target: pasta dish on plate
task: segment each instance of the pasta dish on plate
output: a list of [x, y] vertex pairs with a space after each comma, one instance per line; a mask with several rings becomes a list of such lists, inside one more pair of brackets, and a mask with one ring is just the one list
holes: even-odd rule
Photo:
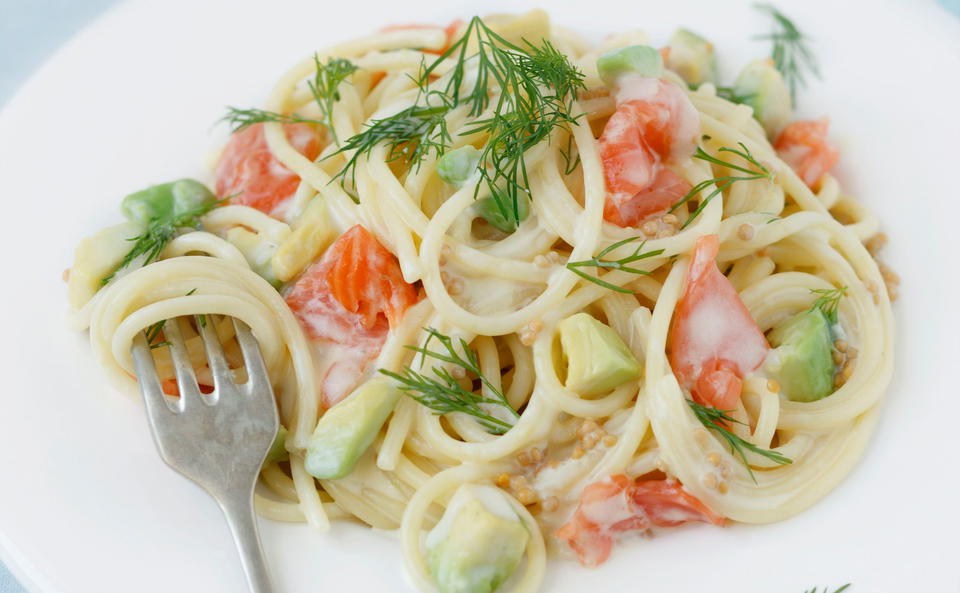
[[214, 158], [209, 180], [182, 179], [134, 191], [120, 203], [126, 221], [82, 240], [67, 278], [76, 327], [88, 331], [95, 356], [119, 389], [136, 390], [130, 345], [144, 332], [170, 400], [179, 396], [163, 326], [179, 324], [203, 392], [214, 390], [198, 328], [213, 324], [239, 382], [246, 376], [231, 317], [249, 324], [264, 352], [283, 428], [264, 463], [254, 504], [262, 516], [331, 530], [331, 521], [352, 520], [399, 532], [408, 571], [421, 590], [464, 593], [538, 590], [550, 555], [575, 557], [587, 567], [604, 563], [618, 541], [640, 532], [665, 533], [682, 524], [770, 523], [796, 515], [830, 492], [857, 463], [869, 439], [892, 371], [894, 274], [873, 257], [883, 240], [877, 220], [830, 174], [840, 155], [829, 138], [827, 120], [794, 120], [791, 105], [815, 63], [794, 23], [768, 5], [772, 56], [747, 63], [729, 86], [719, 81], [713, 44], [685, 28], [657, 47], [640, 31], [610, 35], [597, 44], [551, 22], [543, 11], [453, 21], [449, 26], [397, 25], [307, 56], [280, 77], [263, 108], [227, 108], [231, 136]]

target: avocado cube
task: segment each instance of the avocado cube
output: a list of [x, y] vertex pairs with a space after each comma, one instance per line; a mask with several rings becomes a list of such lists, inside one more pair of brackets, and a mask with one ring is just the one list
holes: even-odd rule
[[79, 309], [91, 299], [102, 286], [102, 280], [116, 270], [133, 245], [132, 240], [143, 233], [144, 227], [135, 221], [121, 224], [105, 228], [81, 241], [75, 250], [73, 263], [70, 269], [68, 284], [68, 296], [70, 304], [75, 310]]
[[615, 87], [622, 76], [630, 74], [635, 74], [646, 77], [656, 78], [661, 76], [663, 72], [663, 64], [661, 55], [655, 48], [643, 45], [635, 45], [616, 49], [606, 52], [599, 57], [597, 63], [598, 72], [603, 83], [609, 87]]
[[776, 349], [769, 370], [778, 379], [783, 393], [792, 401], [807, 402], [819, 400], [831, 394], [833, 390], [834, 378], [834, 365], [832, 357], [832, 337], [829, 321], [820, 308], [814, 308], [792, 317], [769, 334], [769, 340]]
[[578, 313], [562, 321], [558, 326], [563, 355], [567, 362], [566, 387], [586, 398], [592, 398], [605, 394], [626, 382], [639, 379], [641, 370], [640, 365], [627, 346], [614, 330], [586, 313]]
[[441, 593], [491, 593], [510, 577], [521, 561], [529, 539], [529, 533], [502, 491], [492, 486], [472, 484], [464, 484], [456, 492], [440, 521], [426, 537], [426, 562], [435, 583]]
[[670, 39], [667, 67], [679, 74], [688, 84], [697, 85], [707, 82], [715, 82], [717, 78], [716, 67], [716, 62], [713, 45], [702, 37], [688, 30], [680, 28], [676, 31]]
[[305, 459], [305, 467], [308, 473], [319, 479], [336, 479], [344, 477], [352, 471], [358, 460], [374, 440], [388, 417], [393, 410], [401, 394], [394, 381], [378, 375], [362, 384], [343, 400], [332, 407], [321, 417], [309, 442]]
[[744, 104], [750, 105], [753, 109], [755, 118], [761, 123], [769, 137], [774, 137], [792, 118], [792, 105], [789, 91], [780, 72], [776, 68], [770, 58], [751, 61], [747, 64], [735, 82], [733, 89], [735, 94], [744, 98]]

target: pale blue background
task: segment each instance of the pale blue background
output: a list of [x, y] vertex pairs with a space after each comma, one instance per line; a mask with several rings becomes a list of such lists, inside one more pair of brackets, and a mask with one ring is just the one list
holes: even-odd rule
[[[6, 102], [44, 60], [76, 32], [118, 0], [0, 0], [0, 108]], [[0, 593], [25, 593], [4, 567], [0, 563]], [[945, 7], [960, 15], [960, 0], [940, 0]]]

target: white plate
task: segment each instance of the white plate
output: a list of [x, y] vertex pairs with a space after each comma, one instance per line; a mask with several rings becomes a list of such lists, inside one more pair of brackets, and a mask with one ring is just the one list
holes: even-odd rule
[[[437, 1], [385, 2], [140, 2], [119, 6], [71, 42], [35, 75], [0, 116], [0, 188], [3, 283], [2, 330], [3, 402], [0, 414], [0, 555], [32, 591], [47, 593], [193, 592], [234, 593], [245, 590], [228, 531], [214, 503], [200, 490], [165, 467], [154, 451], [139, 404], [108, 389], [83, 336], [70, 334], [64, 326], [65, 288], [60, 278], [80, 237], [119, 220], [118, 200], [131, 190], [180, 176], [203, 176], [202, 157], [224, 137], [224, 129], [210, 130], [227, 105], [260, 105], [275, 79], [292, 63], [316, 49], [394, 22], [447, 22], [458, 15], [524, 9], [533, 1], [497, 0], [437, 8]], [[958, 174], [960, 21], [932, 3], [818, 2], [779, 2], [814, 39], [825, 79], [801, 95], [801, 115], [830, 114], [842, 154], [840, 173], [845, 185], [879, 213], [891, 238], [887, 259], [903, 276], [902, 296], [895, 307], [899, 330], [895, 374], [876, 435], [861, 465], [830, 496], [797, 518], [772, 526], [692, 527], [617, 550], [605, 567], [587, 571], [570, 562], [552, 564], [543, 590], [556, 593], [603, 589], [672, 592], [798, 593], [815, 585], [854, 583], [853, 593], [960, 591], [957, 501], [960, 395], [954, 374], [960, 361], [956, 257]], [[354, 591], [407, 591], [395, 537], [339, 524], [329, 535], [263, 520], [263, 537], [280, 593], [330, 592], [343, 585]], [[552, 9], [557, 22], [593, 34], [642, 27], [660, 44], [678, 24], [703, 32], [716, 44], [728, 79], [746, 59], [766, 53], [766, 43], [749, 40], [767, 25], [745, 2], [654, 2], [560, 1]]]

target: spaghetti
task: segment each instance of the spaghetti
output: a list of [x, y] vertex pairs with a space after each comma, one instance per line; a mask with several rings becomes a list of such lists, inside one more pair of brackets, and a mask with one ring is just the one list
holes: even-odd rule
[[[244, 371], [228, 316], [250, 325], [264, 353], [285, 430], [281, 453], [266, 460], [255, 506], [264, 517], [329, 529], [331, 520], [354, 519], [383, 529], [399, 529], [409, 571], [420, 588], [446, 591], [537, 590], [545, 570], [547, 548], [572, 549], [585, 564], [602, 563], [619, 534], [691, 521], [768, 523], [798, 514], [829, 492], [855, 465], [868, 441], [892, 370], [893, 324], [884, 278], [864, 243], [878, 234], [878, 223], [828, 172], [835, 159], [822, 122], [782, 122], [762, 116], [790, 97], [773, 65], [742, 78], [748, 99], [720, 92], [696, 37], [675, 36], [666, 52], [649, 50], [641, 33], [618, 34], [595, 46], [536, 12], [452, 24], [395, 28], [330, 48], [295, 65], [279, 79], [263, 110], [247, 110], [216, 169], [216, 193], [229, 202], [176, 227], [155, 258], [140, 255], [116, 269], [130, 244], [102, 232], [80, 248], [70, 279], [77, 328], [88, 328], [96, 357], [120, 389], [135, 389], [130, 351], [134, 336], [151, 327], [160, 376], [174, 375], [162, 338], [162, 321], [188, 315], [214, 324], [239, 377]], [[511, 560], [458, 549], [480, 565], [459, 566], [442, 546], [465, 546], [447, 528], [461, 508], [524, 526], [523, 548]], [[379, 420], [351, 416], [353, 430], [325, 419], [366, 397], [381, 409]], [[186, 330], [201, 385], [209, 376], [198, 332]], [[121, 238], [145, 235], [158, 218], [144, 218]], [[88, 285], [103, 270], [113, 274], [104, 287]]]

